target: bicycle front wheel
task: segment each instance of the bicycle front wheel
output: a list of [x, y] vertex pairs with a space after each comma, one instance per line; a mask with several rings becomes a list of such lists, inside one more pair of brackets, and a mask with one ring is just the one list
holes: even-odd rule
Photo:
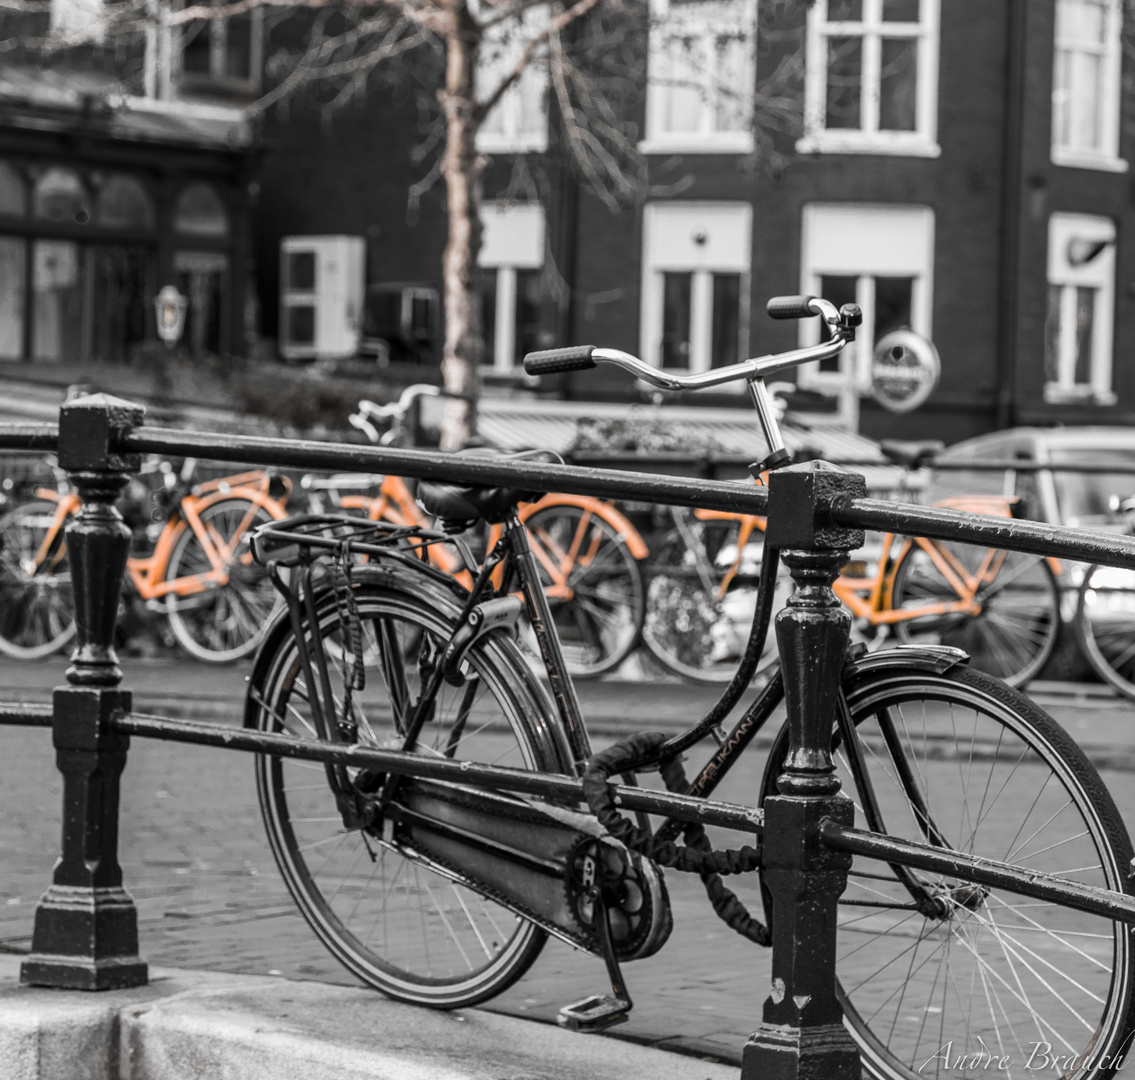
[[592, 677], [614, 670], [637, 645], [645, 611], [645, 594], [640, 567], [617, 529], [587, 507], [555, 504], [537, 509], [523, 519], [537, 564], [569, 671], [576, 677]]
[[[913, 877], [938, 904], [932, 918], [914, 909], [912, 894], [891, 866], [856, 856], [839, 909], [837, 972], [846, 1021], [872, 1077], [901, 1078], [956, 1075], [956, 1058], [983, 1052], [1012, 1063], [1008, 1075], [1030, 1075], [1040, 1061], [1060, 1058], [1060, 1076], [1081, 1078], [1110, 1076], [1128, 1049], [1135, 976], [1129, 928], [1101, 917], [921, 870]], [[856, 826], [1005, 862], [1130, 894], [1129, 865], [1133, 850], [1117, 810], [1094, 768], [1062, 728], [1026, 698], [979, 672], [960, 667], [943, 674], [896, 670], [860, 676], [844, 688], [862, 749], [862, 770], [846, 745], [837, 745], [835, 755], [844, 790], [856, 802]], [[787, 750], [783, 732], [770, 757], [762, 798], [774, 793]], [[863, 796], [869, 787], [878, 803], [877, 816]]]
[[[545, 941], [544, 932], [497, 902], [445, 874], [404, 846], [395, 822], [346, 823], [322, 764], [277, 757], [259, 757], [256, 762], [257, 789], [270, 843], [286, 885], [309, 924], [335, 957], [362, 981], [399, 1000], [435, 1007], [465, 1007], [496, 995], [525, 973]], [[407, 712], [417, 703], [452, 633], [452, 622], [423, 595], [365, 581], [354, 586], [367, 684], [347, 698], [341, 660], [354, 654], [344, 643], [343, 624], [334, 596], [323, 596], [317, 630], [332, 663], [331, 689], [339, 710], [349, 716], [361, 745], [401, 747]], [[416, 748], [419, 754], [533, 770], [557, 771], [560, 767], [547, 714], [538, 701], [527, 666], [511, 641], [484, 637], [469, 650], [460, 688], [441, 682]], [[249, 723], [261, 730], [287, 733], [301, 739], [315, 738], [316, 727], [295, 639], [281, 623], [265, 643], [250, 690]], [[346, 769], [348, 783], [372, 793], [381, 780], [363, 770]]]
[[948, 645], [965, 649], [974, 667], [1021, 688], [1039, 673], [1055, 648], [1060, 626], [1059, 589], [1047, 561], [1039, 556], [956, 545], [940, 545], [971, 573], [978, 573], [980, 560], [992, 555], [986, 581], [980, 585], [974, 598], [980, 609], [976, 614], [932, 612], [933, 605], [955, 603], [961, 598], [923, 548], [913, 544], [895, 570], [891, 606], [895, 609], [928, 609], [926, 613], [894, 624], [897, 639], [904, 643]]
[[[182, 648], [194, 658], [207, 662], [224, 663], [246, 658], [257, 648], [278, 599], [265, 568], [254, 561], [246, 539], [259, 526], [275, 519], [267, 510], [245, 498], [234, 497], [215, 502], [200, 512], [201, 523], [219, 555], [228, 550], [231, 557], [226, 560], [228, 579], [224, 585], [212, 584], [204, 590], [173, 597], [166, 612], [172, 633]], [[208, 573], [215, 568], [199, 536], [190, 528], [186, 528], [173, 548], [167, 568], [167, 582]]]
[[1094, 565], [1088, 568], [1078, 596], [1076, 630], [1086, 656], [1098, 675], [1121, 694], [1135, 701], [1135, 572], [1121, 568]]
[[65, 541], [61, 529], [43, 556], [39, 558], [45, 540], [56, 527], [57, 505], [47, 501], [36, 501], [15, 508], [0, 518], [0, 653], [19, 659], [39, 659], [57, 652], [73, 640], [76, 630], [71, 574]]

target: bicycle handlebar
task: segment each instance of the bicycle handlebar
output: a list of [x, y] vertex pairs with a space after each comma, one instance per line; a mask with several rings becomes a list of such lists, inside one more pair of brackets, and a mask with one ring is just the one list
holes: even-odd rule
[[795, 318], [820, 314], [831, 331], [829, 340], [816, 345], [751, 359], [695, 375], [682, 376], [666, 372], [622, 350], [583, 346], [529, 353], [524, 360], [525, 372], [535, 375], [593, 367], [596, 361], [608, 362], [623, 368], [643, 381], [666, 390], [698, 390], [740, 380], [759, 380], [804, 363], [831, 358], [838, 354], [846, 343], [854, 340], [855, 329], [862, 321], [861, 310], [851, 303], [838, 310], [829, 301], [813, 297], [779, 297], [769, 301], [770, 315], [775, 308], [777, 318]]
[[441, 388], [430, 384], [412, 384], [404, 389], [398, 400], [382, 406], [367, 399], [360, 399], [358, 406], [358, 415], [379, 419], [404, 417], [418, 398], [438, 396], [442, 394]]
[[526, 373], [532, 375], [539, 375], [594, 368], [596, 365], [592, 355], [595, 350], [593, 346], [573, 346], [527, 353], [523, 361]]
[[821, 310], [813, 310], [812, 305], [816, 298], [809, 295], [794, 295], [788, 296], [773, 297], [766, 303], [766, 312], [772, 319], [801, 319], [821, 314]]

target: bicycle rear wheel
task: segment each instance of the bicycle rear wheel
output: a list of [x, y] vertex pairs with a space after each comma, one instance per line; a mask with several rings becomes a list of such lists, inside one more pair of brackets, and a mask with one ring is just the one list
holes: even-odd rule
[[1100, 677], [1124, 696], [1135, 700], [1135, 572], [1121, 568], [1092, 565], [1086, 573], [1077, 598], [1076, 631], [1087, 658]]
[[[868, 1073], [881, 1079], [957, 1075], [942, 1056], [948, 1043], [950, 1060], [987, 1049], [994, 1059], [1008, 1057], [1011, 1075], [1032, 1075], [1043, 1053], [1087, 1064], [1058, 1070], [1060, 1075], [1080, 1078], [1110, 1076], [1128, 1049], [1135, 974], [1129, 928], [1099, 917], [922, 870], [914, 875], [941, 904], [938, 918], [914, 911], [911, 894], [887, 864], [856, 857], [840, 904], [837, 971], [846, 1024], [859, 1046]], [[880, 807], [881, 820], [871, 820], [846, 745], [835, 750], [844, 791], [855, 800], [857, 826], [920, 842], [931, 842], [914, 807], [921, 801], [942, 842], [955, 849], [1131, 894], [1128, 874], [1132, 848], [1117, 809], [1094, 769], [1065, 731], [1031, 701], [981, 673], [960, 666], [942, 675], [918, 671], [876, 672], [854, 680], [844, 688], [864, 753], [866, 775]], [[787, 750], [783, 731], [771, 753], [761, 800], [773, 793]]]
[[645, 612], [645, 593], [640, 567], [616, 528], [590, 510], [576, 505], [552, 505], [539, 508], [523, 519], [536, 560], [569, 671], [576, 677], [593, 677], [615, 669], [637, 645]]
[[[227, 582], [183, 597], [173, 597], [167, 611], [171, 631], [182, 648], [194, 658], [207, 662], [228, 663], [249, 656], [258, 646], [278, 598], [265, 569], [253, 560], [246, 538], [259, 526], [275, 519], [267, 510], [245, 498], [235, 497], [215, 502], [200, 512], [201, 522], [214, 543], [232, 551]], [[201, 541], [191, 527], [180, 535], [169, 558], [166, 581], [210, 572], [214, 568]]]
[[[693, 682], [712, 684], [729, 683], [737, 669], [746, 646], [757, 600], [764, 534], [755, 530], [740, 551], [741, 523], [735, 520], [698, 521], [690, 517], [679, 527], [669, 531], [653, 549], [647, 564], [647, 613], [641, 637], [649, 652], [669, 670]], [[756, 673], [759, 678], [778, 658], [775, 634], [770, 627]], [[773, 610], [779, 610], [792, 589], [789, 576], [779, 575]]]
[[[544, 932], [495, 901], [439, 872], [401, 843], [395, 822], [381, 819], [365, 827], [345, 825], [323, 765], [284, 758], [256, 758], [257, 791], [271, 846], [287, 887], [308, 922], [335, 957], [364, 982], [397, 999], [433, 1007], [464, 1007], [496, 995], [527, 971], [545, 941]], [[421, 754], [528, 769], [558, 771], [562, 766], [550, 733], [553, 725], [539, 701], [526, 665], [513, 644], [496, 636], [479, 640], [468, 652], [462, 687], [442, 683], [416, 749]], [[452, 624], [429, 595], [364, 580], [354, 586], [362, 632], [366, 687], [354, 692], [350, 712], [360, 745], [401, 747], [400, 729], [410, 703], [417, 701], [451, 634]], [[281, 622], [266, 641], [253, 676], [245, 725], [307, 739], [317, 731], [294, 637]], [[334, 597], [325, 595], [320, 603], [319, 634], [331, 658], [350, 657]], [[351, 783], [364, 790], [375, 790], [376, 777], [353, 767], [347, 770]], [[341, 709], [345, 700], [343, 672], [332, 671], [332, 691]]]
[[[973, 666], [1020, 688], [1039, 673], [1055, 648], [1061, 622], [1058, 585], [1046, 560], [1031, 554], [994, 551], [997, 564], [990, 580], [979, 587], [975, 600], [980, 606], [979, 614], [930, 614], [894, 623], [896, 636], [903, 643], [951, 645], [966, 650]], [[936, 603], [952, 603], [960, 598], [924, 549], [914, 544], [900, 561], [894, 575], [891, 606], [895, 609], [923, 608]], [[945, 549], [973, 574], [990, 549], [942, 544]]]
[[19, 659], [39, 659], [57, 652], [73, 639], [76, 629], [70, 566], [64, 537], [60, 531], [42, 561], [37, 562], [37, 556], [47, 536], [55, 526], [56, 504], [46, 501], [36, 501], [15, 508], [0, 518], [0, 653]]

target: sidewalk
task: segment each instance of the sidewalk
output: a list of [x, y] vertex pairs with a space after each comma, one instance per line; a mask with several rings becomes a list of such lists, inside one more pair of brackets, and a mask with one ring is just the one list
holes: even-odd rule
[[20, 987], [18, 958], [0, 956], [0, 1062], [8, 1080], [457, 1080], [624, 1080], [648, 1076], [654, 1080], [735, 1080], [737, 1069], [618, 1040], [570, 1033], [548, 1025], [473, 1009], [440, 1012], [392, 1002], [372, 992], [311, 982], [152, 968], [148, 987], [95, 993]]

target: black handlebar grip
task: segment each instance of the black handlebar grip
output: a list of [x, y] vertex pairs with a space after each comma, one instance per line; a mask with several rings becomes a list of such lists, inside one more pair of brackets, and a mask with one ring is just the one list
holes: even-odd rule
[[526, 354], [523, 363], [526, 373], [530, 375], [540, 375], [594, 368], [596, 364], [592, 357], [593, 345], [568, 347], [538, 351]]
[[774, 319], [799, 319], [812, 317], [816, 313], [811, 310], [809, 306], [814, 297], [802, 295], [772, 297], [767, 303], [766, 310], [768, 315]]

